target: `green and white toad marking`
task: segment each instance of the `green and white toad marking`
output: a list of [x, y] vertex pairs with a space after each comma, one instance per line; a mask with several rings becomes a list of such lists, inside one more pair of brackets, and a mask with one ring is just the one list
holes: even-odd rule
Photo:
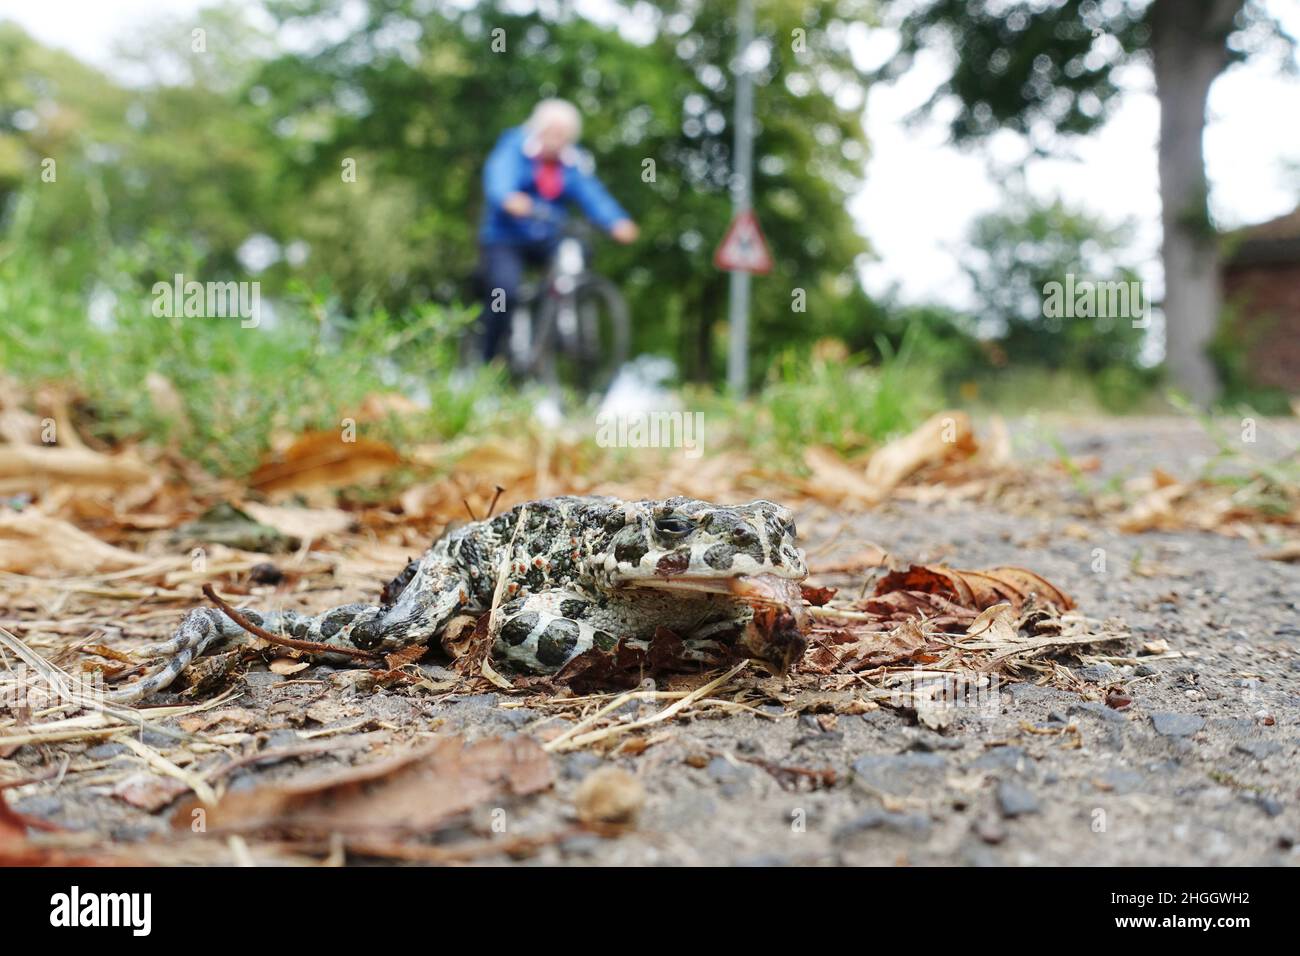
[[[644, 648], [662, 626], [698, 648], [738, 639], [748, 652], [782, 672], [804, 651], [804, 640], [788, 617], [778, 629], [757, 634], [746, 582], [760, 575], [790, 582], [792, 606], [798, 603], [796, 583], [807, 574], [790, 510], [763, 499], [739, 506], [722, 506], [682, 497], [633, 502], [601, 497], [558, 497], [520, 505], [489, 520], [470, 523], [444, 535], [385, 588], [382, 605], [349, 604], [309, 617], [290, 611], [264, 613], [240, 609], [253, 623], [293, 638], [387, 653], [437, 639], [453, 616], [489, 611], [499, 580], [503, 589], [494, 622], [494, 656], [530, 672], [551, 673], [590, 648], [612, 649], [619, 639]], [[120, 703], [138, 700], [168, 686], [195, 657], [217, 641], [244, 633], [217, 608], [192, 610], [171, 640], [142, 649], [141, 654], [169, 658], [161, 669], [109, 696]], [[350, 658], [320, 653], [316, 659], [344, 663]]]

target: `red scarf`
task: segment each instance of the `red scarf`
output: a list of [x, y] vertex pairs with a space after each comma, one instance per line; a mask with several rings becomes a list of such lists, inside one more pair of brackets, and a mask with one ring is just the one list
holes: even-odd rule
[[539, 196], [548, 201], [552, 201], [558, 198], [563, 191], [564, 179], [562, 164], [557, 160], [537, 159], [535, 163], [535, 183]]

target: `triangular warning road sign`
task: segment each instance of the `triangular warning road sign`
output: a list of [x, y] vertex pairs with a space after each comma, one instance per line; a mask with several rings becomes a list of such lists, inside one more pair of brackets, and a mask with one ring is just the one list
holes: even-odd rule
[[728, 271], [743, 271], [762, 274], [770, 272], [773, 266], [773, 260], [755, 214], [752, 210], [744, 210], [735, 217], [714, 256], [714, 263], [717, 268]]

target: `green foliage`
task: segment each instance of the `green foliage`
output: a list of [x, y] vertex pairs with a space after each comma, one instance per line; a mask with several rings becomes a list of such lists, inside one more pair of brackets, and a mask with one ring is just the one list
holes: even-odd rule
[[[322, 300], [307, 295], [284, 302], [256, 328], [242, 328], [238, 318], [155, 317], [152, 297], [130, 281], [98, 287], [93, 320], [80, 294], [51, 281], [47, 264], [31, 256], [12, 254], [0, 260], [0, 312], [7, 317], [6, 335], [0, 336], [0, 367], [18, 372], [26, 381], [76, 383], [96, 437], [113, 443], [146, 437], [175, 440], [183, 453], [217, 473], [246, 474], [262, 458], [274, 435], [340, 427], [342, 416], [356, 413], [366, 396], [384, 392], [423, 393], [429, 410], [413, 421], [382, 423], [375, 431], [381, 438], [432, 440], [450, 438], [470, 428], [489, 430], [497, 423], [483, 412], [483, 397], [499, 392], [502, 384], [487, 373], [453, 380], [459, 332], [468, 318], [431, 305], [416, 309], [400, 328], [379, 310], [342, 327]], [[525, 410], [508, 402], [497, 404], [500, 420], [519, 419]], [[157, 397], [158, 387], [173, 389], [182, 406], [177, 410]]]
[[688, 401], [689, 407], [703, 409], [709, 420], [730, 422], [730, 442], [754, 450], [761, 459], [792, 466], [801, 462], [802, 450], [812, 445], [827, 445], [846, 455], [861, 453], [896, 435], [907, 432], [944, 405], [936, 366], [919, 354], [918, 335], [908, 335], [897, 352], [884, 340], [877, 344], [884, 357], [876, 366], [829, 349], [817, 349], [810, 355], [788, 350], [769, 368], [761, 394], [741, 403], [725, 396], [695, 395]]
[[[637, 19], [650, 30], [634, 41], [559, 4], [525, 14], [505, 0], [370, 0], [358, 25], [344, 0], [264, 0], [278, 22], [338, 38], [295, 53], [278, 46], [233, 5], [201, 12], [207, 51], [191, 52], [191, 22], [163, 19], [124, 51], [137, 71], [156, 80], [128, 88], [5, 25], [0, 36], [0, 224], [12, 225], [20, 204], [34, 197], [41, 205], [25, 227], [24, 240], [44, 250], [70, 249], [60, 280], [86, 287], [112, 245], [143, 246], [151, 255], [132, 259], [140, 283], [175, 274], [184, 261], [205, 280], [250, 278], [235, 253], [249, 237], [263, 234], [297, 255], [283, 257], [257, 276], [273, 295], [299, 279], [314, 288], [327, 281], [344, 313], [362, 314], [379, 306], [398, 316], [427, 301], [451, 304], [470, 300], [484, 160], [501, 131], [524, 120], [537, 98], [554, 94], [572, 98], [586, 114], [585, 142], [609, 186], [642, 225], [642, 240], [628, 249], [600, 243], [597, 266], [621, 282], [634, 311], [637, 349], [673, 356], [691, 379], [714, 381], [722, 370], [719, 325], [725, 314], [727, 277], [712, 267], [711, 253], [730, 219], [733, 12], [728, 6], [675, 0], [635, 4]], [[845, 315], [844, 304], [858, 294], [851, 279], [853, 259], [865, 249], [845, 207], [859, 180], [865, 145], [860, 118], [863, 82], [848, 53], [847, 25], [866, 10], [861, 0], [769, 0], [758, 3], [758, 36], [768, 61], [757, 72], [755, 202], [779, 264], [776, 273], [755, 280], [752, 341], [758, 370], [792, 342], [810, 342]], [[58, 182], [40, 183], [39, 162], [47, 156], [58, 161]], [[790, 308], [794, 289], [806, 291], [807, 311]], [[355, 160], [356, 182], [341, 176], [344, 160]], [[490, 48], [497, 30], [505, 32], [506, 52]], [[626, 17], [632, 4], [615, 4], [606, 12]]]
[[[1218, 70], [1248, 57], [1267, 56], [1292, 73], [1296, 42], [1258, 0], [1147, 0], [1143, 2], [1101, 2], [1097, 0], [922, 0], [907, 5], [899, 18], [900, 48], [877, 75], [892, 80], [909, 70], [920, 51], [936, 47], [952, 61], [952, 72], [917, 113], [935, 113], [941, 103], [952, 138], [959, 143], [977, 143], [1004, 129], [1021, 134], [1037, 155], [1064, 151], [1067, 138], [1095, 132], [1106, 120], [1122, 94], [1121, 70], [1134, 64], [1149, 65], [1159, 52], [1159, 62], [1212, 64]], [[1182, 170], [1181, 177], [1197, 174], [1201, 187], [1174, 195], [1174, 182], [1162, 182], [1162, 202], [1175, 213], [1167, 222], [1165, 273], [1171, 288], [1184, 279], [1179, 259], [1167, 251], [1183, 242], [1202, 247], [1213, 234], [1202, 170]], [[1186, 90], [1168, 74], [1156, 84], [1166, 125], [1203, 121], [1204, 101], [1186, 98]], [[1120, 337], [1097, 336], [1110, 354], [1099, 367], [1131, 368], [1124, 355], [1129, 346]], [[1196, 335], [1199, 325], [1174, 315], [1166, 333]], [[1161, 169], [1190, 153], [1183, 148], [1161, 152]]]
[[[89, 315], [83, 293], [52, 280], [56, 266], [22, 248], [0, 256], [0, 312], [12, 318], [0, 339], [0, 367], [15, 372], [29, 385], [50, 381], [74, 385], [82, 405], [82, 419], [96, 438], [114, 444], [145, 438], [175, 443], [182, 453], [219, 474], [244, 475], [264, 456], [275, 436], [336, 427], [371, 395], [394, 392], [420, 395], [427, 412], [371, 426], [371, 433], [401, 446], [523, 428], [532, 414], [528, 396], [512, 396], [492, 372], [470, 375], [456, 368], [459, 334], [473, 313], [423, 304], [396, 318], [378, 308], [355, 320], [342, 319], [330, 294], [297, 284], [258, 328], [242, 328], [237, 318], [155, 317], [152, 293], [129, 277], [151, 253], [143, 245], [115, 253], [112, 285], [101, 277]], [[766, 460], [798, 468], [805, 446], [820, 443], [852, 455], [908, 430], [943, 404], [938, 376], [915, 330], [896, 349], [882, 337], [876, 347], [884, 359], [876, 365], [832, 351], [810, 356], [789, 348], [766, 371], [765, 387], [757, 398], [739, 402], [704, 388], [688, 394], [688, 408], [705, 411], [710, 423], [726, 422], [719, 445], [748, 449]], [[160, 385], [180, 398], [179, 410], [159, 398]]]
[[1284, 389], [1257, 384], [1248, 373], [1248, 355], [1262, 337], [1271, 333], [1275, 320], [1264, 315], [1248, 323], [1242, 322], [1236, 305], [1228, 303], [1222, 311], [1218, 328], [1210, 347], [1210, 356], [1217, 369], [1223, 388], [1219, 401], [1220, 406], [1227, 409], [1246, 406], [1266, 415], [1289, 415], [1292, 411], [1289, 396]]
[[[974, 332], [995, 342], [1003, 363], [1011, 367], [1035, 366], [1098, 375], [1108, 370], [1126, 370], [1128, 378], [1114, 372], [1098, 383], [1099, 391], [1115, 389], [1114, 399], [1122, 401], [1145, 372], [1140, 360], [1146, 330], [1133, 324], [1142, 307], [1150, 304], [1135, 271], [1119, 262], [1129, 225], [1111, 226], [1058, 200], [1043, 202], [1024, 195], [1013, 195], [1005, 209], [980, 217], [973, 225], [965, 268], [974, 286], [978, 324]], [[1122, 283], [1127, 302], [1108, 301], [1103, 294], [1094, 298], [1095, 315], [1062, 315], [1051, 309], [1053, 288], [1059, 304], [1087, 282], [1097, 288], [1109, 283]]]
[[957, 105], [948, 123], [955, 140], [962, 142], [984, 138], [1004, 128], [1026, 135], [1038, 151], [1053, 150], [1052, 136], [1089, 134], [1105, 122], [1123, 90], [1116, 71], [1149, 55], [1156, 7], [1175, 7], [1177, 15], [1204, 21], [1207, 31], [1219, 29], [1208, 24], [1227, 10], [1228, 28], [1210, 35], [1223, 42], [1224, 65], [1258, 54], [1269, 55], [1286, 69], [1296, 42], [1257, 0], [1237, 1], [1241, 11], [1200, 0], [1150, 0], [1146, 3], [1073, 0], [1045, 3], [1034, 0], [922, 0], [909, 5], [899, 24], [901, 39], [899, 51], [879, 72], [882, 78], [894, 79], [909, 69], [920, 51], [936, 45], [954, 56], [952, 76], [938, 87], [925, 108], [941, 103]]
[[[418, 442], [520, 421], [527, 410], [498, 380], [455, 373], [456, 339], [467, 320], [484, 159], [502, 130], [523, 120], [538, 97], [572, 97], [586, 115], [585, 141], [611, 190], [643, 226], [635, 246], [598, 245], [596, 266], [620, 282], [633, 308], [637, 350], [669, 354], [692, 381], [717, 382], [722, 370], [727, 279], [710, 262], [730, 215], [733, 7], [682, 0], [611, 4], [649, 29], [632, 39], [559, 3], [528, 14], [507, 0], [369, 0], [362, 21], [311, 49], [291, 53], [253, 25], [237, 4], [201, 12], [208, 51], [191, 53], [191, 21], [162, 21], [125, 52], [151, 81], [126, 86], [2, 23], [0, 34], [0, 367], [27, 380], [64, 380], [83, 390], [101, 437], [112, 442], [165, 434], [215, 471], [241, 474], [260, 458], [274, 434], [327, 426], [377, 391], [426, 396], [428, 420], [383, 426], [392, 438]], [[1128, 339], [1088, 343], [1030, 324], [1004, 301], [1006, 341], [983, 342], [973, 321], [944, 309], [870, 300], [855, 282], [855, 260], [866, 250], [847, 211], [867, 151], [860, 118], [864, 81], [848, 53], [848, 26], [876, 9], [860, 0], [759, 0], [755, 203], [778, 264], [773, 274], [753, 280], [752, 369], [761, 397], [743, 404], [701, 392], [693, 402], [736, 420], [735, 440], [792, 459], [810, 442], [854, 453], [914, 424], [966, 380], [996, 369], [998, 356], [1120, 375], [1133, 364]], [[983, 239], [1000, 257], [987, 289], [1027, 287], [1096, 239], [1090, 224], [1044, 216], [988, 222]], [[203, 281], [259, 279], [277, 318], [257, 329], [241, 329], [236, 319], [154, 319], [147, 290], [178, 273]], [[346, 22], [344, 0], [264, 0], [279, 23], [313, 27]], [[259, 234], [287, 253], [254, 275], [239, 257], [240, 246]], [[147, 387], [152, 372], [176, 388], [184, 413], [169, 417]], [[831, 359], [814, 344], [826, 336], [846, 342], [856, 356]], [[1024, 242], [1040, 246], [1027, 266], [1004, 254]], [[40, 179], [46, 157], [58, 163], [55, 183]], [[491, 51], [495, 30], [504, 30], [508, 52]], [[344, 160], [355, 160], [356, 182], [341, 176]]]
[[[168, 276], [178, 270], [176, 246], [190, 247], [211, 279], [239, 268], [234, 252], [251, 234], [268, 229], [277, 203], [276, 157], [267, 147], [267, 136], [244, 111], [232, 110], [231, 90], [200, 70], [191, 83], [125, 88], [66, 54], [41, 47], [12, 24], [0, 24], [0, 47], [15, 64], [0, 77], [0, 155], [12, 158], [0, 167], [0, 218], [0, 225], [10, 225], [22, 201], [37, 203], [21, 232], [21, 240], [47, 252], [72, 248], [60, 278], [80, 284], [93, 274], [110, 247], [152, 239], [159, 258], [138, 262], [143, 270]], [[213, 48], [247, 50], [250, 30], [216, 10], [202, 16]], [[172, 42], [165, 51], [188, 50], [189, 28], [176, 28], [155, 34]], [[55, 181], [43, 181], [41, 163], [48, 158], [55, 162]], [[145, 46], [143, 57], [157, 48]]]
[[893, 78], [910, 67], [917, 52], [937, 41], [956, 55], [952, 76], [936, 90], [929, 104], [955, 99], [959, 108], [950, 123], [955, 140], [963, 141], [987, 136], [1005, 127], [1033, 137], [1038, 127], [1060, 133], [1081, 134], [1093, 131], [1103, 122], [1119, 91], [1113, 70], [1149, 41], [1150, 29], [1139, 6], [1127, 3], [1102, 4], [1089, 0], [1068, 0], [1058, 3], [934, 0], [914, 6], [901, 23], [902, 41], [898, 55], [886, 66], [885, 75]]
[[[721, 371], [716, 329], [726, 310], [726, 277], [711, 266], [711, 252], [729, 222], [732, 85], [728, 66], [735, 47], [733, 12], [726, 4], [636, 3], [639, 21], [654, 31], [641, 43], [582, 18], [565, 5], [522, 15], [505, 2], [458, 3], [373, 0], [365, 23], [341, 41], [307, 54], [285, 54], [267, 64], [251, 89], [270, 94], [263, 122], [286, 132], [275, 145], [311, 215], [286, 224], [283, 239], [302, 234], [313, 246], [308, 273], [330, 276], [347, 302], [371, 295], [388, 305], [468, 296], [464, 280], [474, 267], [482, 162], [503, 129], [523, 121], [539, 96], [571, 97], [585, 114], [584, 140], [609, 187], [642, 226], [642, 240], [629, 249], [600, 245], [597, 266], [620, 280], [633, 307], [637, 349], [671, 355], [694, 380], [711, 380]], [[758, 74], [755, 202], [779, 265], [775, 274], [755, 280], [753, 334], [758, 369], [791, 341], [810, 341], [854, 288], [838, 280], [864, 247], [844, 206], [858, 180], [865, 147], [859, 115], [862, 82], [849, 57], [844, 27], [857, 8], [850, 2], [776, 0], [758, 5], [758, 32], [770, 58]], [[339, 11], [337, 0], [297, 0], [269, 5], [281, 18], [317, 21]], [[357, 160], [358, 184], [341, 183], [340, 166], [347, 157]], [[791, 310], [791, 291], [798, 286], [809, 294], [806, 314]], [[795, 52], [789, 39], [796, 28], [806, 31], [805, 52]], [[505, 52], [493, 52], [493, 37], [504, 37]], [[385, 269], [365, 267], [353, 257], [384, 264]]]

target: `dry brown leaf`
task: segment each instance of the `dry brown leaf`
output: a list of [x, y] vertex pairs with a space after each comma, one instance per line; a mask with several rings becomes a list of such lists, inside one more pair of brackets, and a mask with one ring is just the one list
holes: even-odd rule
[[349, 530], [355, 523], [353, 516], [337, 508], [310, 508], [291, 506], [272, 506], [251, 502], [242, 502], [237, 506], [257, 521], [288, 536], [305, 541], [317, 541]]
[[803, 583], [800, 587], [802, 600], [814, 607], [820, 607], [829, 603], [839, 591], [835, 587], [818, 587]]
[[92, 654], [125, 664], [133, 665], [138, 662], [130, 655], [102, 644], [86, 644], [79, 648], [82, 653]]
[[851, 501], [873, 503], [879, 500], [879, 490], [863, 476], [860, 470], [850, 465], [834, 450], [823, 446], [809, 446], [804, 453], [804, 460], [812, 474], [810, 480], [804, 484], [804, 490], [818, 498], [834, 502]]
[[978, 448], [969, 416], [961, 411], [950, 410], [937, 413], [908, 435], [891, 442], [872, 454], [867, 465], [865, 479], [879, 497], [883, 497], [897, 485], [924, 467], [954, 459], [967, 458], [975, 454]]
[[186, 783], [176, 778], [141, 770], [120, 781], [113, 789], [113, 796], [128, 804], [152, 813], [169, 804], [191, 788]]
[[1013, 459], [1012, 444], [1010, 430], [1004, 418], [998, 414], [989, 419], [988, 435], [980, 442], [979, 455], [982, 462], [992, 467], [1004, 467], [1010, 465]]
[[[245, 792], [227, 793], [218, 805], [206, 808], [208, 832], [287, 830], [324, 836], [330, 834], [418, 834], [430, 832], [476, 806], [514, 796], [526, 796], [548, 788], [554, 783], [550, 759], [530, 737], [488, 738], [467, 745], [461, 737], [445, 736], [424, 747], [355, 767], [305, 775]], [[191, 811], [203, 805], [193, 800], [177, 810], [172, 824], [180, 829], [191, 826]]]
[[428, 647], [423, 644], [417, 643], [385, 655], [385, 661], [390, 671], [397, 671], [420, 660], [428, 651]]
[[41, 444], [42, 419], [38, 416], [18, 407], [5, 407], [0, 412], [0, 439], [9, 444], [23, 446]]
[[1153, 468], [1150, 476], [1155, 488], [1159, 489], [1182, 485], [1182, 483], [1177, 478], [1161, 468]]
[[217, 727], [228, 729], [244, 729], [256, 724], [259, 718], [255, 712], [244, 708], [228, 707], [210, 711], [206, 711], [180, 718], [178, 724], [182, 730], [191, 733], [210, 730]]
[[905, 480], [925, 468], [971, 458], [978, 450], [969, 416], [963, 412], [951, 410], [934, 415], [911, 433], [889, 443], [872, 453], [864, 471], [846, 461], [835, 450], [821, 446], [813, 446], [805, 449], [804, 460], [811, 473], [811, 478], [801, 483], [802, 491], [825, 501], [875, 504], [884, 500]]
[[1019, 620], [1015, 610], [1010, 603], [1001, 603], [985, 608], [967, 629], [967, 636], [989, 642], [1012, 643], [1019, 641]]
[[482, 661], [486, 659], [493, 643], [488, 630], [490, 614], [476, 615], [463, 614], [455, 617], [449, 622], [440, 639], [440, 643], [443, 649], [456, 664], [456, 669], [462, 673], [478, 672]]
[[[1074, 606], [1069, 597], [1036, 574], [1020, 568], [999, 567], [976, 572], [936, 566], [913, 565], [904, 570], [892, 572], [879, 581], [874, 596], [837, 606], [832, 602], [813, 612], [814, 623], [810, 637], [811, 648], [803, 662], [803, 669], [823, 674], [854, 672], [881, 667], [931, 664], [951, 657], [953, 646], [949, 635], [965, 630], [966, 636], [959, 644], [961, 653], [989, 649], [1018, 653], [1091, 640], [1080, 628], [1056, 638], [1019, 636], [1021, 610], [1032, 607], [1036, 629], [1061, 618], [1043, 616], [1046, 607], [1064, 611]], [[933, 719], [942, 722], [942, 714]]]
[[302, 434], [284, 453], [273, 456], [258, 467], [249, 479], [250, 486], [262, 492], [317, 491], [365, 483], [386, 474], [401, 462], [401, 458], [392, 447], [381, 441], [360, 437], [347, 442], [339, 431], [321, 431]]
[[1137, 533], [1159, 530], [1177, 530], [1187, 526], [1188, 522], [1174, 507], [1189, 494], [1190, 486], [1176, 482], [1171, 484], [1159, 485], [1144, 495], [1118, 519], [1118, 528], [1127, 533]]
[[1263, 554], [1264, 559], [1285, 562], [1300, 562], [1300, 540], [1287, 542]]
[[457, 461], [456, 472], [475, 476], [488, 488], [494, 483], [509, 487], [532, 477], [538, 469], [538, 452], [526, 441], [493, 438], [478, 443], [470, 449]]
[[925, 662], [940, 647], [933, 643], [917, 619], [911, 619], [891, 628], [878, 622], [849, 620], [819, 623], [813, 630], [812, 649], [803, 661], [803, 667], [822, 673], [866, 670], [885, 665]]
[[1066, 611], [1075, 607], [1072, 599], [1040, 576], [1026, 569], [1013, 567], [999, 567], [978, 571], [961, 570], [938, 566], [912, 565], [905, 570], [888, 573], [878, 583], [874, 594], [879, 596], [895, 591], [918, 591], [938, 594], [948, 598], [959, 606], [980, 610], [1005, 601], [1018, 609], [1032, 596]]
[[372, 393], [365, 398], [360, 407], [351, 417], [360, 422], [375, 422], [382, 421], [391, 416], [399, 417], [420, 414], [425, 410], [415, 401], [400, 393], [388, 392], [384, 393]]
[[0, 570], [18, 573], [47, 574], [54, 572], [86, 573], [135, 567], [146, 563], [146, 559], [133, 553], [104, 543], [67, 522], [44, 515], [34, 509], [21, 512], [0, 512]]
[[912, 591], [898, 590], [854, 602], [850, 608], [878, 616], [878, 626], [885, 628], [914, 619], [923, 619], [938, 628], [948, 630], [958, 627], [966, 627], [976, 616], [977, 610], [959, 604], [941, 594], [922, 591]]
[[111, 489], [137, 484], [149, 485], [153, 476], [151, 470], [136, 458], [126, 454], [110, 456], [82, 447], [71, 447], [62, 444], [53, 446], [0, 445], [0, 493], [6, 494], [25, 491], [37, 494], [46, 494], [52, 485], [67, 484], [80, 489]]
[[419, 518], [446, 512], [450, 502], [459, 507], [463, 507], [457, 498], [448, 493], [452, 490], [448, 482], [437, 482], [413, 486], [405, 490], [399, 497], [399, 503], [403, 513], [408, 518]]

